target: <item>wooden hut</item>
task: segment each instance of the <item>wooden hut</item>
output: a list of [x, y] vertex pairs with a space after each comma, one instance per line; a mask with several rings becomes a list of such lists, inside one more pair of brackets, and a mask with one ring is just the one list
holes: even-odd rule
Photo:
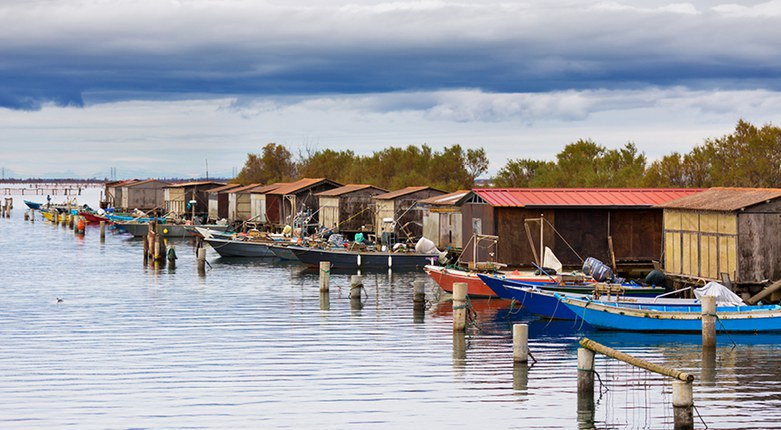
[[374, 233], [375, 211], [376, 201], [371, 197], [387, 193], [388, 191], [371, 185], [359, 184], [349, 184], [341, 187], [318, 193], [320, 211], [319, 215], [320, 225], [342, 234], [352, 234], [360, 232], [367, 233]]
[[165, 211], [168, 213], [174, 213], [183, 216], [206, 216], [208, 213], [209, 199], [208, 191], [212, 189], [224, 186], [224, 183], [209, 181], [195, 181], [170, 185], [164, 188], [165, 196]]
[[266, 193], [266, 210], [269, 223], [275, 227], [280, 227], [286, 225], [293, 225], [296, 217], [300, 213], [309, 213], [312, 217], [308, 219], [307, 224], [318, 224], [319, 199], [315, 196], [319, 193], [342, 186], [338, 183], [324, 178], [304, 178]]
[[275, 183], [268, 185], [255, 187], [249, 191], [250, 197], [250, 216], [253, 221], [261, 225], [269, 226], [269, 210], [273, 213], [278, 213], [279, 209], [278, 207], [271, 207], [267, 206], [266, 194], [281, 187], [289, 185], [289, 183]]
[[470, 193], [470, 190], [460, 190], [455, 192], [422, 200], [419, 203], [423, 209], [423, 236], [433, 241], [439, 249], [445, 249], [450, 248], [459, 249], [464, 246], [463, 235], [461, 204], [464, 197]]
[[228, 191], [242, 186], [239, 184], [229, 184], [221, 187], [213, 188], [207, 191], [209, 201], [208, 206], [208, 219], [214, 221], [228, 218]]
[[122, 208], [122, 187], [139, 181], [136, 179], [109, 182], [105, 184], [105, 192], [100, 206], [105, 209], [111, 207], [119, 209]]
[[[425, 199], [446, 194], [445, 192], [431, 187], [423, 186], [409, 187], [373, 197], [377, 202], [377, 213], [375, 217], [375, 230], [378, 239], [385, 241], [413, 241], [423, 235], [423, 207], [417, 203]], [[383, 240], [383, 235], [391, 235], [391, 239]]]
[[170, 183], [153, 179], [148, 179], [143, 181], [137, 181], [128, 183], [122, 186], [120, 195], [121, 199], [121, 206], [122, 210], [129, 211], [136, 209], [147, 211], [163, 212], [164, 190]]
[[[580, 268], [586, 257], [594, 257], [624, 272], [649, 270], [653, 260], [660, 260], [662, 237], [662, 210], [657, 205], [702, 191], [697, 189], [552, 189], [475, 189], [462, 200], [464, 238], [481, 234], [498, 236], [494, 260], [517, 267], [532, 267], [532, 262], [539, 264], [542, 249], [549, 246], [566, 268]], [[462, 260], [489, 260], [488, 255], [471, 256], [471, 247], [465, 247]]]
[[660, 204], [664, 212], [664, 268], [667, 275], [686, 281], [711, 280], [726, 280], [727, 275], [736, 286], [749, 290], [768, 281], [781, 280], [781, 213], [781, 189], [721, 188], [712, 188], [701, 193]]
[[250, 190], [256, 188], [261, 185], [256, 183], [232, 189], [228, 191], [228, 220], [233, 223], [244, 222], [251, 218], [251, 209]]

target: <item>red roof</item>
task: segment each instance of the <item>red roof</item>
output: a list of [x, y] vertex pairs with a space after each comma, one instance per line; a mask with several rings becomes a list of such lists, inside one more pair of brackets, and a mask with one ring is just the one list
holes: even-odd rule
[[513, 189], [473, 189], [474, 192], [488, 203], [496, 207], [649, 207], [701, 192], [702, 189], [677, 189], [609, 188], [572, 188], [568, 189], [554, 188], [515, 188]]

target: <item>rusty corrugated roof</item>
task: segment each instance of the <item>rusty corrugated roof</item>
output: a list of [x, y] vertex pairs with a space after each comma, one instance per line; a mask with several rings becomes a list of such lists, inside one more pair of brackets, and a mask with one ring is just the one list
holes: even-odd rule
[[211, 185], [224, 186], [225, 184], [221, 182], [207, 181], [191, 181], [193, 182], [188, 182], [173, 184], [168, 187], [168, 188], [172, 188], [189, 187], [194, 186]]
[[226, 184], [226, 185], [208, 190], [207, 193], [218, 193], [223, 192], [237, 188], [243, 186], [240, 184]]
[[147, 180], [138, 181], [131, 183], [123, 184], [124, 187], [134, 187], [145, 184], [156, 182], [167, 185], [170, 185], [170, 183], [165, 181], [161, 181], [156, 179], [145, 179]]
[[767, 202], [781, 197], [781, 189], [773, 188], [711, 188], [700, 193], [669, 201], [659, 205], [660, 207], [672, 209], [706, 210], [715, 211], [723, 211], [728, 212], [740, 210], [748, 207]]
[[413, 186], [400, 189], [395, 191], [373, 197], [376, 199], [383, 200], [390, 200], [402, 196], [429, 189], [436, 191], [442, 192], [443, 191], [426, 186]]
[[474, 192], [492, 206], [501, 207], [650, 207], [703, 191], [698, 189], [598, 188], [525, 188], [503, 189], [473, 189]]
[[287, 186], [281, 187], [268, 193], [269, 194], [275, 194], [284, 195], [293, 194], [299, 191], [319, 184], [326, 181], [335, 184], [337, 187], [342, 185], [324, 178], [304, 178], [297, 181], [288, 184]]
[[254, 188], [255, 188], [261, 185], [262, 184], [254, 183], [256, 184], [252, 184], [243, 186], [236, 188], [230, 190], [229, 193], [238, 193], [247, 192]]
[[326, 191], [315, 194], [318, 196], [329, 197], [333, 197], [340, 196], [346, 194], [371, 188], [375, 189], [382, 192], [387, 193], [387, 190], [371, 185], [365, 184], [348, 184], [341, 187]]
[[455, 192], [443, 195], [433, 197], [419, 201], [419, 203], [423, 204], [438, 205], [454, 205], [461, 199], [471, 191], [469, 190], [460, 190]]
[[249, 190], [250, 193], [257, 194], [266, 194], [283, 187], [290, 185], [290, 183], [284, 182], [278, 182], [280, 183], [275, 183], [267, 185], [260, 185], [253, 188]]

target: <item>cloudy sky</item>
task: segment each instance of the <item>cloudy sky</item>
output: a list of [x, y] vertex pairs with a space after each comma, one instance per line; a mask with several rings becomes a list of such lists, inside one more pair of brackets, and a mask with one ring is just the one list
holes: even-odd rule
[[685, 152], [705, 139], [730, 133], [740, 117], [757, 125], [777, 124], [781, 105], [781, 1], [728, 3], [701, 1], [676, 3], [660, 0], [430, 1], [316, 0], [3, 0], [0, 4], [0, 164], [6, 175], [106, 177], [114, 167], [118, 177], [184, 177], [209, 176], [230, 176], [243, 165], [247, 155], [271, 141], [284, 145], [292, 152], [331, 148], [366, 154], [387, 147], [426, 144], [440, 151], [444, 146], [484, 147], [491, 161], [491, 174], [514, 158], [551, 159], [567, 144], [586, 137], [612, 149], [633, 141], [652, 160], [674, 151]]

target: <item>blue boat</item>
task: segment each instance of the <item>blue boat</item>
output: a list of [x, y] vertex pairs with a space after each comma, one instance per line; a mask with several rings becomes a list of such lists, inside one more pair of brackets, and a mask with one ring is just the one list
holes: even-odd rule
[[[519, 303], [524, 311], [546, 318], [571, 320], [579, 317], [567, 307], [561, 304], [555, 293], [568, 297], [585, 298], [592, 298], [594, 293], [595, 283], [588, 283], [573, 285], [539, 284], [509, 279], [499, 276], [491, 276], [483, 274], [478, 274], [479, 278], [501, 298], [515, 301]], [[627, 284], [620, 287], [620, 294], [603, 295], [599, 298], [620, 303], [663, 303], [669, 306], [690, 306], [699, 304], [699, 301], [692, 299], [663, 298], [664, 289], [657, 287], [647, 287], [631, 284]]]
[[[558, 296], [561, 303], [590, 325], [599, 329], [646, 332], [702, 332], [702, 311], [700, 306], [673, 307], [664, 305], [614, 303], [580, 298]], [[740, 333], [781, 332], [781, 305], [762, 305], [760, 306], [720, 306], [716, 308], [716, 328], [718, 332]]]
[[28, 207], [28, 208], [36, 210], [40, 210], [43, 204], [42, 203], [38, 203], [27, 200], [24, 200], [24, 202]]

